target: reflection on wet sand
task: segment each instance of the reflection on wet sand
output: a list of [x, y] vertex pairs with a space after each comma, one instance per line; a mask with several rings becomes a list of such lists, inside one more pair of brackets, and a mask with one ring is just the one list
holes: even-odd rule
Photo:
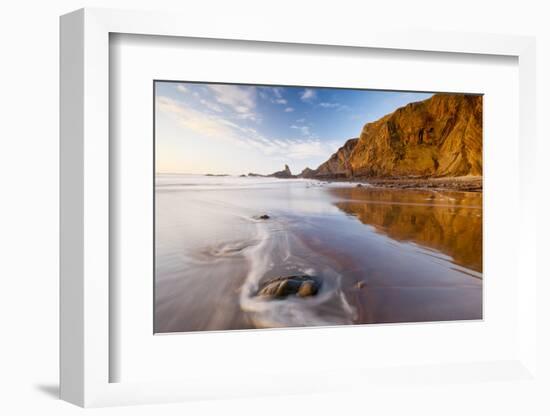
[[482, 271], [482, 194], [471, 192], [442, 192], [427, 190], [408, 190], [359, 187], [357, 188], [333, 188], [329, 191], [336, 199], [335, 205], [345, 213], [355, 216], [363, 223], [373, 227], [378, 231], [396, 240], [413, 242], [423, 246], [437, 250], [450, 256], [456, 264], [480, 272]]

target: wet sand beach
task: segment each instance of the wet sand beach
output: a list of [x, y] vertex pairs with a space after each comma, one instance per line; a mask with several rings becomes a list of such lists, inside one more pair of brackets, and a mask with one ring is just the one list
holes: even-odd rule
[[[156, 188], [155, 333], [214, 330], [434, 321], [480, 319], [482, 314], [482, 193], [439, 190], [391, 189], [345, 183], [326, 183], [304, 179], [209, 177], [197, 175], [157, 175]], [[290, 295], [284, 299], [268, 300], [255, 296], [262, 284], [272, 278], [289, 275], [306, 275], [318, 277], [322, 283], [319, 293], [306, 299]]]

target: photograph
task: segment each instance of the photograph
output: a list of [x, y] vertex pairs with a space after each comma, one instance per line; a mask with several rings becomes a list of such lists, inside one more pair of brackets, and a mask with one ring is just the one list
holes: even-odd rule
[[154, 169], [154, 334], [258, 329], [477, 320], [483, 319], [483, 94], [387, 90], [291, 85], [262, 85], [174, 80], [153, 81]]

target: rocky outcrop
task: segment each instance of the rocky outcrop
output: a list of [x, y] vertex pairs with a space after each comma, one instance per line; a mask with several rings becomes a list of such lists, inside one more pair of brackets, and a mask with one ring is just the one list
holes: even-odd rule
[[296, 176], [292, 174], [289, 167], [285, 163], [285, 167], [284, 170], [275, 172], [273, 173], [274, 174], [268, 175], [270, 177], [285, 178], [295, 178]]
[[358, 139], [350, 139], [324, 163], [315, 170], [307, 170], [308, 178], [401, 178], [420, 177], [425, 178], [471, 176], [482, 176], [482, 95], [448, 94], [437, 94], [427, 100], [411, 103], [376, 121], [365, 125]]
[[298, 177], [303, 178], [314, 178], [316, 173], [316, 171], [307, 167], [298, 175]]

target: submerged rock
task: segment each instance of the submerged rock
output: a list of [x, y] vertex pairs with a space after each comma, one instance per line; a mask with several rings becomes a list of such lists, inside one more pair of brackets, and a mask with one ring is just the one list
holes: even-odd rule
[[296, 276], [288, 276], [271, 279], [264, 283], [257, 293], [257, 296], [272, 299], [280, 299], [285, 298], [290, 295], [295, 295], [301, 297], [307, 297], [316, 295], [320, 289], [321, 283], [317, 278], [305, 275], [300, 275]]

